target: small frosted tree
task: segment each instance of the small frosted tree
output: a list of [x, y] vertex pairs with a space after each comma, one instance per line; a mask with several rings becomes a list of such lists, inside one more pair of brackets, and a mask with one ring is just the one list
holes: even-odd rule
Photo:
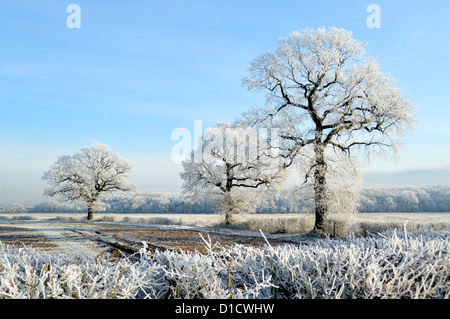
[[336, 28], [309, 30], [291, 33], [289, 37], [280, 40], [276, 53], [267, 53], [252, 60], [249, 69], [249, 76], [242, 81], [249, 90], [261, 91], [266, 94], [266, 105], [261, 108], [256, 108], [244, 114], [242, 123], [250, 125], [279, 128], [282, 141], [278, 150], [288, 166], [308, 147], [313, 150], [314, 158], [308, 170], [313, 181], [315, 208], [315, 231], [321, 233], [325, 232], [325, 222], [328, 217], [329, 210], [327, 198], [327, 180], [328, 164], [325, 151], [330, 150], [348, 156], [355, 150], [367, 155], [374, 152], [390, 150], [396, 151], [398, 144], [398, 137], [411, 127], [413, 105], [407, 100], [396, 86], [396, 82], [390, 76], [383, 74], [379, 65], [374, 59], [365, 56], [363, 44], [353, 38], [351, 32]]
[[80, 149], [82, 151], [71, 156], [60, 156], [56, 162], [51, 166], [50, 170], [44, 173], [43, 179], [48, 181], [51, 187], [45, 190], [44, 195], [51, 196], [58, 196], [70, 201], [76, 201], [81, 200], [86, 204], [88, 213], [87, 218], [89, 220], [93, 219], [94, 211], [102, 209], [102, 204], [99, 198], [101, 194], [117, 191], [129, 191], [135, 189], [135, 185], [126, 180], [127, 174], [131, 169], [131, 165], [106, 145], [96, 145]]
[[182, 162], [183, 170], [180, 176], [184, 180], [183, 187], [184, 192], [198, 194], [206, 194], [218, 212], [224, 215], [225, 224], [231, 224], [233, 213], [252, 213], [256, 208], [258, 198], [247, 190], [262, 187], [274, 189], [284, 181], [284, 174], [277, 156], [268, 146], [267, 139], [271, 139], [270, 135], [255, 130], [232, 125], [228, 123], [218, 123], [216, 127], [207, 129], [203, 135], [197, 149], [192, 153], [190, 158]]

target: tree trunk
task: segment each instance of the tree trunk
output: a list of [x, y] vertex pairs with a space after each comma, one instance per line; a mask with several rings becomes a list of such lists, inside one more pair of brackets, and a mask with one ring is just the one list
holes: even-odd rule
[[231, 192], [231, 188], [229, 189], [225, 195], [226, 206], [225, 217], [225, 225], [229, 225], [232, 223], [233, 209], [233, 203], [232, 198], [230, 192]]
[[315, 220], [314, 231], [317, 233], [324, 234], [326, 231], [325, 227], [328, 216], [328, 205], [326, 195], [326, 183], [327, 165], [325, 159], [324, 152], [325, 148], [321, 140], [321, 133], [320, 136], [320, 143], [318, 140], [318, 134], [316, 134], [315, 153], [314, 181], [314, 188], [315, 210]]
[[232, 209], [228, 209], [225, 213], [225, 225], [229, 225], [231, 224], [232, 216], [232, 211], [233, 213]]
[[227, 209], [225, 213], [225, 225], [230, 225], [232, 221], [233, 207], [233, 203], [231, 195], [231, 192], [233, 180], [233, 171], [230, 164], [227, 163], [226, 166], [227, 181], [226, 184], [226, 192], [225, 196], [227, 205]]
[[93, 200], [93, 201], [88, 202], [87, 207], [88, 205], [88, 211], [87, 220], [92, 220], [93, 218], [94, 210], [93, 208], [96, 201], [97, 200]]
[[87, 220], [91, 220], [93, 219], [94, 209], [96, 203], [98, 199], [99, 193], [98, 191], [97, 193], [93, 194], [92, 197], [87, 200], [88, 212]]
[[93, 218], [93, 213], [94, 213], [93, 209], [89, 204], [88, 209], [88, 211], [87, 220], [92, 220]]

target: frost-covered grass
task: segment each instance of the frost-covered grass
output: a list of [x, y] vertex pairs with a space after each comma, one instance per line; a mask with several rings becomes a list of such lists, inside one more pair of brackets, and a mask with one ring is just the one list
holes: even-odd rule
[[[374, 233], [383, 232], [398, 229], [404, 229], [405, 225], [408, 231], [414, 231], [421, 230], [425, 231], [450, 230], [450, 213], [361, 213], [353, 215], [343, 222], [331, 223], [330, 230], [342, 238], [351, 233], [358, 235], [364, 235], [367, 231]], [[276, 233], [301, 234], [309, 232], [314, 226], [314, 214], [246, 214], [244, 215], [236, 215], [233, 224], [228, 226], [235, 229], [255, 231], [263, 230], [266, 233]], [[124, 222], [150, 224], [173, 225], [210, 226], [216, 226], [223, 227], [221, 216], [214, 214], [107, 214], [98, 216], [98, 221]]]
[[[328, 232], [333, 236], [346, 237], [351, 234], [358, 236], [364, 236], [367, 232], [376, 233], [390, 231], [395, 229], [402, 230], [406, 227], [407, 231], [416, 231], [421, 230], [425, 231], [450, 230], [450, 213], [360, 213], [347, 216], [335, 216], [338, 218], [329, 220]], [[269, 233], [303, 234], [309, 232], [314, 226], [314, 214], [250, 214], [236, 219], [235, 223], [231, 227], [236, 229], [257, 231], [260, 230]]]
[[219, 298], [446, 298], [450, 298], [450, 231], [404, 233], [394, 232], [358, 238], [340, 239], [325, 239], [306, 244], [259, 248], [236, 245], [227, 248], [215, 247], [206, 239], [205, 244], [208, 248], [208, 253], [158, 251], [152, 254], [143, 249], [136, 255], [128, 258], [109, 259], [105, 256], [94, 259], [80, 256], [49, 253], [25, 247], [20, 249], [0, 245], [0, 298]]
[[[305, 213], [293, 214], [252, 214], [236, 215], [231, 225], [224, 226], [222, 217], [217, 214], [179, 214], [125, 213], [116, 214], [112, 213], [96, 213], [93, 222], [163, 225], [172, 225], [200, 227], [228, 228], [230, 230], [235, 230], [259, 232], [261, 230], [266, 233], [291, 234], [303, 234], [308, 232], [314, 227], [314, 215]], [[362, 236], [369, 232], [376, 233], [404, 229], [405, 225], [408, 231], [431, 231], [450, 230], [450, 213], [358, 213], [351, 216], [336, 216], [339, 218], [330, 222], [329, 231], [332, 236], [346, 237], [350, 234]], [[86, 222], [86, 213], [51, 213], [5, 214], [0, 213], [0, 221], [47, 221], [62, 222], [67, 221]]]

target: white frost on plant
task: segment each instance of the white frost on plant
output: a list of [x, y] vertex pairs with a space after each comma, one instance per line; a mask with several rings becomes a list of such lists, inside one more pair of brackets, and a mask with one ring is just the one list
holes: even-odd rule
[[133, 258], [109, 259], [107, 255], [96, 259], [73, 255], [53, 254], [29, 248], [16, 248], [0, 245], [0, 298], [154, 298], [237, 298], [261, 299], [266, 298], [317, 298], [336, 299], [359, 298], [363, 299], [384, 298], [394, 299], [405, 298], [425, 299], [436, 298], [450, 299], [450, 231], [409, 233], [406, 239], [405, 234], [395, 231], [361, 238], [352, 238], [345, 240], [326, 239], [301, 245], [268, 246], [259, 248], [236, 245], [226, 248], [215, 245], [209, 240], [204, 239], [208, 253], [159, 251], [150, 254], [145, 247]]
[[350, 31], [334, 28], [307, 29], [300, 32], [293, 32], [286, 38], [280, 39], [277, 51], [266, 53], [252, 60], [249, 69], [249, 75], [242, 82], [251, 91], [261, 91], [266, 94], [265, 106], [246, 112], [239, 123], [248, 125], [280, 128], [281, 142], [277, 150], [287, 166], [291, 165], [301, 156], [313, 150], [314, 158], [308, 169], [314, 182], [315, 230], [324, 233], [330, 209], [327, 199], [327, 180], [329, 160], [326, 153], [332, 152], [350, 157], [357, 152], [367, 155], [393, 150], [395, 154], [399, 144], [399, 138], [412, 127], [414, 120], [412, 113], [414, 107], [396, 86], [396, 81], [384, 72], [374, 59], [366, 56], [364, 50], [364, 45], [353, 37]]
[[206, 130], [197, 149], [193, 152], [191, 158], [182, 162], [183, 170], [180, 175], [184, 182], [182, 187], [185, 192], [198, 195], [205, 195], [215, 207], [217, 211], [225, 216], [225, 223], [231, 223], [233, 213], [251, 213], [256, 209], [259, 198], [249, 190], [264, 187], [270, 189], [274, 189], [284, 182], [285, 176], [277, 154], [270, 149], [267, 144], [267, 136], [251, 129], [227, 123], [217, 123], [216, 127]]
[[[51, 187], [45, 190], [44, 195], [51, 196], [59, 196], [70, 201], [76, 201], [80, 200], [86, 204], [89, 214], [95, 211], [101, 211], [106, 208], [99, 198], [100, 194], [106, 194], [116, 191], [128, 191], [135, 189], [135, 185], [126, 179], [128, 173], [131, 169], [131, 165], [114, 152], [107, 145], [95, 145], [93, 146], [84, 148], [78, 153], [71, 156], [67, 155], [59, 157], [57, 161], [51, 166], [50, 170], [44, 173], [43, 179], [48, 181]], [[93, 216], [88, 215], [88, 219]]]

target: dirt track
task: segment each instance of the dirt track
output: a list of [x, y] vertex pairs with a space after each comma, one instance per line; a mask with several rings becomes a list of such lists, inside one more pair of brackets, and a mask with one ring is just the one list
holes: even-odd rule
[[[212, 229], [192, 230], [180, 228], [161, 226], [151, 226], [129, 225], [110, 223], [54, 221], [0, 221], [0, 243], [17, 246], [26, 245], [49, 251], [56, 251], [64, 253], [77, 253], [95, 257], [105, 252], [111, 252], [117, 250], [127, 254], [135, 252], [142, 247], [142, 242], [146, 242], [150, 249], [196, 251], [205, 251], [205, 244], [199, 233], [205, 238], [210, 237], [212, 243], [218, 243], [223, 246], [230, 245], [235, 243], [256, 246], [263, 246], [266, 242], [262, 236], [250, 236], [246, 234], [224, 234]], [[283, 241], [271, 240], [271, 244], [281, 243]]]

